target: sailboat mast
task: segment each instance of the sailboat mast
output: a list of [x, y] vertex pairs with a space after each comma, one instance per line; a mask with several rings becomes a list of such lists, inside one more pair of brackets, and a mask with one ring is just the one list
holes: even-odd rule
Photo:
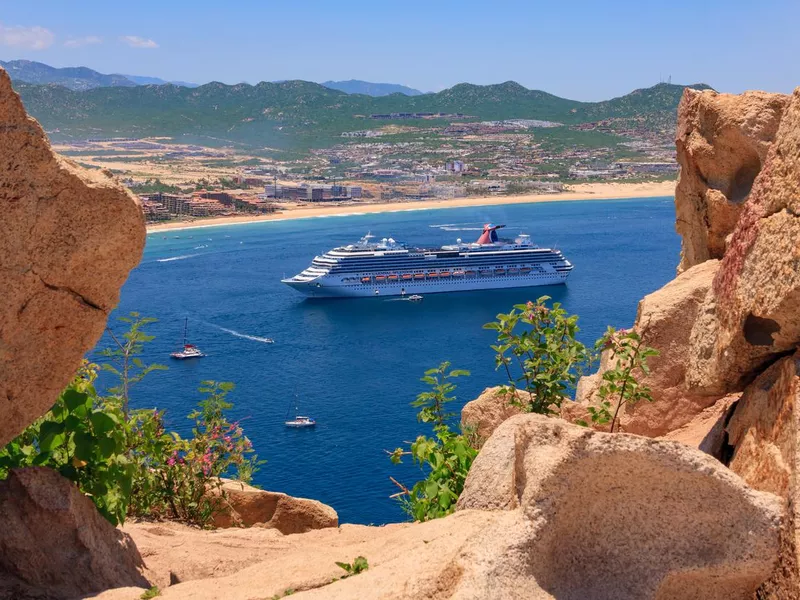
[[183, 339], [183, 344], [185, 348], [187, 341], [188, 317], [186, 317], [185, 322], [184, 332]]

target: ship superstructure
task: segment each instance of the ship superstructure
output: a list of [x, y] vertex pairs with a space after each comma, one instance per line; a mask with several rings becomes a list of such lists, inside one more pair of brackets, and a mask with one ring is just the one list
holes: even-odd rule
[[539, 247], [532, 243], [528, 235], [519, 235], [515, 240], [501, 240], [496, 231], [505, 226], [486, 224], [477, 242], [465, 243], [459, 239], [456, 244], [433, 248], [413, 248], [389, 238], [373, 241], [375, 237], [368, 234], [357, 243], [335, 248], [313, 259], [311, 265], [300, 273], [281, 281], [308, 296], [322, 298], [378, 296], [402, 296], [418, 294], [564, 284], [573, 266], [559, 250]]

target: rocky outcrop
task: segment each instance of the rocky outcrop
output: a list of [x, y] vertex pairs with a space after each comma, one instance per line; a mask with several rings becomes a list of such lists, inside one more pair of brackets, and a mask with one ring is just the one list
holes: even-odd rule
[[[650, 375], [638, 374], [641, 382], [652, 389], [653, 402], [642, 402], [635, 406], [625, 406], [621, 418], [622, 431], [656, 437], [684, 426], [716, 401], [721, 396], [699, 394], [687, 388], [685, 381], [687, 356], [690, 351], [690, 335], [718, 268], [720, 262], [711, 260], [691, 268], [663, 287], [640, 301], [634, 328], [642, 337], [645, 344], [658, 350], [660, 355], [649, 358]], [[578, 404], [598, 404], [597, 390], [602, 380], [602, 372], [609, 367], [609, 358], [605, 352], [598, 373], [582, 378], [579, 382], [576, 397]]]
[[687, 378], [694, 387], [711, 392], [740, 390], [767, 364], [777, 356], [790, 352], [800, 344], [800, 88], [787, 106], [776, 137], [734, 231], [714, 282], [713, 293], [706, 300], [703, 310], [704, 316], [696, 323], [692, 334], [693, 352], [690, 356]]
[[0, 482], [0, 511], [3, 521], [0, 531], [0, 598], [26, 598], [71, 599], [109, 588], [124, 586], [149, 586], [141, 556], [128, 535], [116, 529], [98, 513], [92, 502], [78, 490], [76, 486], [53, 470], [37, 467], [12, 471], [7, 479]]
[[102, 334], [109, 314], [118, 301], [120, 287], [141, 258], [145, 237], [144, 217], [136, 199], [111, 177], [99, 171], [89, 171], [53, 153], [40, 125], [28, 117], [4, 70], [0, 69], [0, 203], [3, 213], [0, 222], [0, 288], [4, 293], [0, 309], [0, 446], [5, 444], [51, 407], [77, 369], [84, 354], [94, 346]]
[[303, 533], [307, 531], [338, 526], [338, 516], [335, 510], [329, 506], [315, 500], [294, 497], [281, 493], [265, 491], [237, 481], [227, 480], [218, 489], [222, 496], [222, 509], [213, 516], [213, 525], [217, 527], [249, 527], [254, 526], [275, 529], [284, 534]]
[[[471, 401], [464, 405], [461, 412], [461, 419], [462, 429], [474, 435], [477, 441], [477, 447], [483, 444], [503, 421], [512, 416], [523, 412], [522, 408], [511, 403], [511, 397], [507, 394], [500, 394], [501, 386], [495, 386], [484, 390], [477, 399]], [[519, 393], [518, 397], [521, 402], [524, 400]]]
[[[140, 524], [126, 527], [161, 578], [174, 582], [161, 591], [165, 599], [213, 598], [238, 599], [281, 596], [290, 591], [301, 598], [347, 599], [489, 598], [580, 599], [688, 598], [721, 599], [749, 598], [770, 573], [777, 556], [781, 506], [778, 497], [751, 489], [716, 460], [684, 445], [621, 434], [604, 434], [539, 415], [516, 415], [499, 426], [476, 459], [455, 515], [425, 523], [369, 527], [348, 525], [289, 537], [264, 529], [233, 529], [205, 532], [174, 525]], [[356, 555], [368, 558], [368, 571], [343, 580], [335, 561], [351, 562]], [[104, 599], [134, 600], [142, 590], [117, 590], [100, 595]]]
[[765, 371], [745, 390], [727, 426], [728, 443], [732, 449], [732, 457], [728, 466], [755, 489], [771, 492], [783, 498], [788, 512], [787, 526], [782, 537], [781, 562], [765, 588], [769, 593], [768, 598], [800, 598], [800, 576], [797, 571], [800, 561], [798, 539], [800, 528], [800, 492], [798, 468], [800, 461], [798, 438], [800, 431], [800, 350], [793, 356], [781, 359]]
[[683, 238], [679, 272], [710, 259], [721, 259], [725, 251], [727, 237], [732, 233], [755, 180], [763, 166], [788, 102], [787, 95], [750, 92], [740, 95], [719, 94], [713, 91], [701, 91], [686, 89], [679, 106], [676, 143], [681, 172], [675, 196], [677, 229]]
[[777, 557], [780, 503], [773, 495], [753, 491], [712, 457], [678, 443], [659, 441], [624, 434], [608, 435], [535, 414], [510, 418], [497, 429], [474, 462], [458, 505], [460, 509], [518, 510], [528, 523], [514, 534], [507, 532], [505, 557], [517, 557], [524, 548], [526, 569], [543, 589], [556, 598], [749, 598], [771, 571]]

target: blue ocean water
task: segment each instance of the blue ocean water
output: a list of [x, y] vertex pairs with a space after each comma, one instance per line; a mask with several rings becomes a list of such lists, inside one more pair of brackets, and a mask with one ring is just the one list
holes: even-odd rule
[[[342, 522], [382, 524], [406, 518], [389, 496], [396, 491], [388, 476], [413, 484], [421, 475], [413, 465], [392, 466], [385, 452], [430, 430], [418, 422], [409, 404], [424, 387], [419, 380], [425, 370], [447, 360], [473, 374], [458, 381], [456, 410], [486, 387], [504, 382], [493, 363], [492, 334], [481, 326], [512, 305], [547, 294], [580, 316], [581, 340], [590, 345], [610, 325], [629, 326], [634, 319], [638, 300], [673, 278], [679, 251], [672, 198], [607, 201], [583, 201], [415, 211], [257, 223], [149, 234], [144, 259], [125, 284], [116, 316], [134, 311], [159, 319], [150, 329], [157, 339], [146, 347], [145, 361], [168, 364], [168, 371], [153, 373], [133, 390], [133, 406], [166, 408], [170, 426], [186, 434], [189, 428], [188, 414], [199, 399], [198, 386], [202, 380], [234, 381], [234, 413], [266, 463], [254, 480], [264, 488], [319, 500], [336, 508]], [[566, 286], [428, 295], [421, 304], [380, 298], [337, 300], [307, 300], [279, 280], [306, 267], [314, 255], [355, 240], [367, 232], [421, 245], [452, 243], [456, 238], [475, 239], [483, 222], [506, 223], [508, 233], [526, 232], [541, 246], [557, 245], [576, 266]], [[185, 317], [189, 318], [189, 338], [209, 355], [196, 361], [170, 361], [168, 354], [180, 345]], [[293, 415], [295, 389], [299, 396], [301, 413], [317, 418], [314, 430], [290, 430], [283, 423], [288, 413]], [[123, 331], [112, 315], [111, 327]]]

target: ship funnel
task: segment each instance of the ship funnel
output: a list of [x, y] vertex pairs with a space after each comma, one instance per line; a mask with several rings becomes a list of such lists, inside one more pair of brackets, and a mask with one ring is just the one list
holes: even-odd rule
[[485, 224], [481, 235], [477, 241], [478, 244], [489, 244], [497, 242], [499, 239], [495, 230], [505, 227], [505, 225], [501, 225]]

